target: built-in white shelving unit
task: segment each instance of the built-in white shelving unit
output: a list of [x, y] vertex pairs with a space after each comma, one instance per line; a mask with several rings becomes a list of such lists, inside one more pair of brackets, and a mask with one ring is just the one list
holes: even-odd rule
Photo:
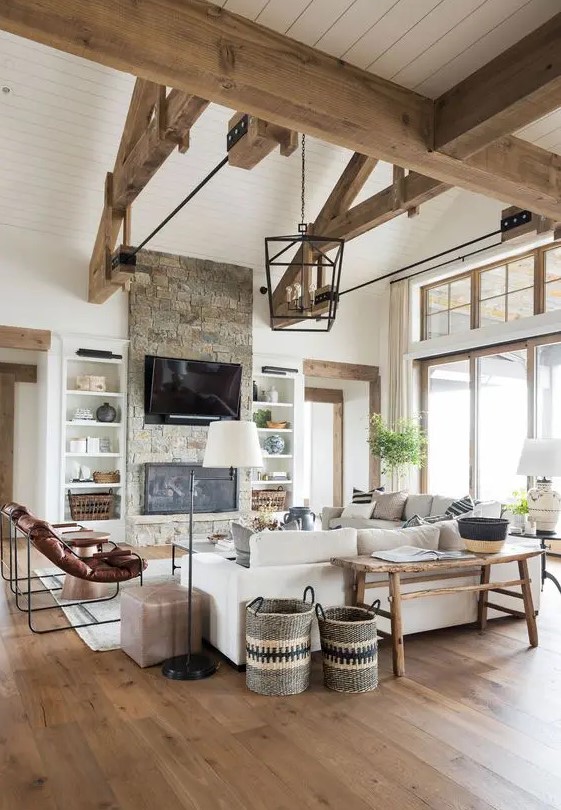
[[[114, 510], [112, 519], [105, 521], [79, 521], [88, 527], [107, 530], [115, 540], [124, 539], [125, 482], [126, 478], [126, 399], [128, 342], [113, 339], [89, 338], [82, 336], [63, 337], [61, 373], [61, 471], [60, 520], [70, 520], [69, 492], [84, 493], [111, 492], [114, 496]], [[119, 471], [120, 479], [117, 483], [96, 483], [91, 481], [75, 480], [83, 477], [84, 468], [88, 468], [91, 473]], [[106, 391], [80, 390], [76, 379], [84, 374], [105, 378]], [[96, 410], [107, 401], [116, 411], [115, 422], [101, 422], [95, 418]], [[120, 354], [123, 358], [108, 358], [86, 357], [75, 354], [78, 348], [111, 351], [115, 354]], [[80, 449], [70, 448], [73, 440], [99, 439], [105, 450], [96, 447]], [[77, 409], [89, 409], [94, 415], [93, 419], [74, 418]]]

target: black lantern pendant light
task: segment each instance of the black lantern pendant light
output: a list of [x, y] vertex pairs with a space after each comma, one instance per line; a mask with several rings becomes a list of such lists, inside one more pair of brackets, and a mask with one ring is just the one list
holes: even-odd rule
[[[338, 302], [344, 240], [311, 233], [305, 219], [305, 135], [302, 135], [301, 168], [301, 221], [296, 235], [267, 237], [265, 241], [266, 272], [271, 328], [275, 331], [283, 330], [294, 331], [329, 331], [335, 320]], [[279, 268], [281, 277], [291, 267], [290, 277], [286, 285], [275, 291], [277, 280], [272, 278], [273, 268]]]

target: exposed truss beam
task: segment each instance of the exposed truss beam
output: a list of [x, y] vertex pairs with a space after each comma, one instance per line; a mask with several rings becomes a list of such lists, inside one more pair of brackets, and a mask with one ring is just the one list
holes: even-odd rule
[[[14, 0], [0, 4], [0, 27], [11, 32], [145, 78], [160, 85], [174, 86], [188, 93], [246, 111], [276, 125], [315, 136], [332, 143], [403, 166], [446, 183], [522, 206], [557, 220], [561, 219], [561, 204], [557, 178], [542, 165], [538, 171], [528, 171], [523, 182], [503, 175], [492, 154], [480, 164], [472, 165], [440, 151], [434, 151], [434, 106], [433, 101], [201, 0], [145, 0], [140, 7], [128, 0], [96, 0], [95, 4], [76, 0]], [[551, 41], [560, 42], [557, 29]], [[458, 103], [466, 103], [460, 92]], [[489, 143], [498, 134], [493, 130]]]
[[238, 168], [252, 169], [268, 155], [278, 147], [280, 147], [280, 155], [289, 156], [298, 148], [298, 134], [291, 130], [271, 124], [253, 116], [238, 112], [229, 120], [228, 129], [229, 134], [241, 122], [245, 119], [247, 120], [247, 128], [245, 134], [228, 150], [228, 160], [229, 164]]

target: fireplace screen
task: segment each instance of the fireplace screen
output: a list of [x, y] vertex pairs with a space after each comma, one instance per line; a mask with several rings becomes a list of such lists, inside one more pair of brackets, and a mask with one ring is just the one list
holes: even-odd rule
[[[191, 469], [195, 470], [194, 513], [212, 513], [236, 511], [238, 507], [238, 483], [237, 470], [234, 470], [234, 477], [231, 481], [229, 470], [222, 468], [205, 468], [200, 465], [176, 463], [145, 464], [145, 487], [144, 514], [188, 514], [190, 509], [190, 497], [189, 486]], [[206, 480], [218, 478], [222, 480]]]

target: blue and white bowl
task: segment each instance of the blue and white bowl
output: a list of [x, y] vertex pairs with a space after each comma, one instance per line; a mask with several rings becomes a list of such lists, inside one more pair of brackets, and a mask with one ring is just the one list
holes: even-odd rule
[[285, 442], [283, 438], [277, 434], [273, 434], [265, 439], [263, 447], [267, 454], [272, 455], [277, 455], [282, 454], [285, 448]]

